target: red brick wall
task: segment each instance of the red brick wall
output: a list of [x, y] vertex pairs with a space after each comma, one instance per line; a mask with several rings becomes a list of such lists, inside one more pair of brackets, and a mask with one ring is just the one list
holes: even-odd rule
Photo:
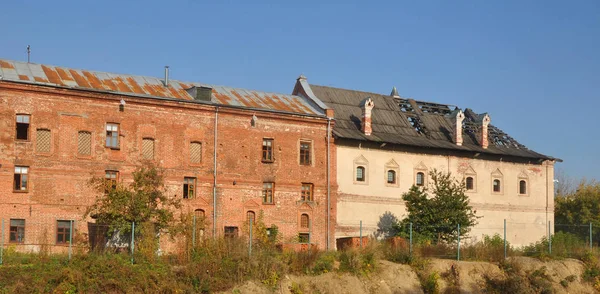
[[[183, 177], [197, 177], [197, 198], [183, 201], [182, 211], [205, 210], [208, 221], [207, 233], [212, 234], [214, 125], [215, 119], [215, 107], [188, 103], [139, 98], [0, 82], [0, 217], [5, 220], [5, 242], [8, 242], [9, 218], [22, 218], [26, 220], [25, 244], [55, 244], [56, 219], [73, 219], [79, 232], [87, 232], [86, 220], [82, 216], [97, 194], [86, 184], [92, 176], [104, 176], [104, 170], [118, 170], [124, 183], [132, 180], [131, 172], [142, 163], [141, 152], [142, 138], [151, 137], [155, 139], [155, 163], [165, 169], [168, 193], [174, 197], [182, 197]], [[324, 249], [326, 240], [326, 133], [327, 123], [325, 119], [219, 107], [218, 121], [217, 168], [217, 234], [222, 235], [225, 226], [238, 226], [242, 235], [247, 211], [252, 210], [258, 215], [263, 210], [265, 225], [278, 225], [284, 243], [294, 240], [300, 231], [300, 215], [307, 212], [311, 218], [312, 241]], [[15, 142], [15, 117], [17, 113], [31, 114], [30, 142]], [[29, 166], [29, 193], [12, 192], [14, 165]], [[35, 131], [39, 128], [51, 129], [52, 146], [50, 154], [38, 154], [35, 149]], [[120, 123], [120, 150], [105, 148], [105, 126], [107, 122]], [[76, 153], [78, 132], [83, 130], [92, 132], [92, 156], [80, 156]], [[299, 139], [310, 140], [313, 144], [313, 166], [299, 166]], [[262, 137], [274, 138], [274, 163], [261, 163]], [[261, 190], [263, 181], [275, 181], [275, 203], [271, 205], [262, 204]], [[202, 164], [190, 164], [189, 145], [191, 141], [202, 141]], [[300, 202], [301, 182], [314, 183], [314, 203]], [[331, 235], [334, 235], [337, 186], [332, 185], [331, 210]], [[332, 141], [331, 156], [331, 182], [335, 184], [335, 151]], [[119, 102], [122, 97], [126, 102], [124, 112], [119, 112]], [[252, 115], [259, 117], [255, 127], [250, 126]], [[37, 246], [21, 246], [26, 249], [37, 250]]]

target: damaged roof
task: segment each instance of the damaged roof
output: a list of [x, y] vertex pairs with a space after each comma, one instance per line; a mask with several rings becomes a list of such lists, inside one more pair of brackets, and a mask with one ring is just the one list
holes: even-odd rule
[[279, 111], [283, 112], [324, 116], [324, 111], [311, 99], [294, 95], [271, 93], [252, 90], [173, 80], [169, 79], [168, 87], [164, 84], [164, 79], [153, 77], [130, 75], [84, 70], [0, 59], [0, 80], [29, 83], [46, 86], [55, 86], [102, 91], [116, 94], [141, 96], [151, 98], [165, 98], [187, 100], [197, 100], [192, 91], [194, 87], [212, 88], [210, 102], [214, 104]]
[[[480, 133], [481, 121], [486, 113], [478, 114], [468, 108], [464, 110], [465, 118], [463, 122], [463, 143], [461, 147], [453, 142], [453, 116], [460, 109], [456, 106], [419, 101], [399, 97], [359, 91], [314, 85], [310, 85], [311, 92], [328, 106], [334, 109], [336, 121], [333, 132], [336, 137], [340, 138], [423, 147], [468, 151], [499, 155], [506, 155], [532, 159], [559, 160], [536, 152], [529, 149], [495, 126], [490, 124], [488, 128], [488, 137], [489, 147], [485, 149], [481, 147], [481, 137]], [[374, 100], [375, 106], [372, 111], [372, 135], [366, 136], [361, 130], [361, 121], [362, 111], [360, 104], [367, 98]]]

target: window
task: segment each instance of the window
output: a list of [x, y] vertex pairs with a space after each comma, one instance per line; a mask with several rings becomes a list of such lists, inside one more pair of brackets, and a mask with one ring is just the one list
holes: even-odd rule
[[301, 141], [300, 144], [300, 164], [303, 165], [311, 165], [312, 161], [311, 160], [311, 142]]
[[520, 180], [519, 183], [519, 194], [527, 194], [527, 184], [526, 180]]
[[91, 155], [91, 132], [85, 131], [79, 131], [78, 134], [78, 154], [81, 155]]
[[388, 170], [387, 175], [387, 183], [390, 184], [396, 184], [396, 172], [393, 170]]
[[416, 185], [419, 186], [424, 186], [425, 184], [425, 176], [423, 172], [418, 172], [416, 175]]
[[22, 114], [18, 114], [16, 117], [16, 139], [19, 140], [29, 140], [29, 134], [30, 116], [28, 115]]
[[238, 237], [238, 227], [230, 226], [226, 226], [224, 230], [224, 237], [227, 239], [232, 239]]
[[308, 229], [310, 224], [309, 219], [309, 218], [308, 214], [302, 214], [301, 216], [300, 227], [304, 229]]
[[44, 153], [49, 153], [51, 150], [51, 131], [47, 129], [37, 129], [36, 134], [36, 148], [37, 152]]
[[363, 182], [365, 181], [365, 168], [362, 166], [358, 166], [356, 169], [356, 181]]
[[254, 223], [255, 221], [255, 212], [253, 211], [247, 211], [247, 222], [250, 223]]
[[119, 148], [119, 125], [114, 123], [107, 123], [106, 126], [106, 147], [117, 149]]
[[205, 217], [205, 211], [201, 209], [196, 209], [194, 213], [194, 214], [196, 218], [196, 220], [203, 220]]
[[298, 235], [298, 239], [299, 243], [302, 243], [306, 244], [310, 242], [310, 234], [308, 233], [301, 233]]
[[501, 192], [501, 181], [498, 179], [494, 179], [493, 182], [493, 192]]
[[143, 138], [142, 143], [142, 158], [148, 160], [153, 160], [154, 158], [154, 139], [150, 138]]
[[27, 191], [28, 189], [28, 167], [22, 166], [15, 166], [14, 179], [14, 191]]
[[201, 163], [202, 157], [202, 143], [198, 142], [191, 142], [190, 145], [190, 162], [193, 164], [197, 164]]
[[262, 148], [262, 161], [265, 162], [273, 162], [273, 139], [263, 139]]
[[268, 204], [273, 204], [274, 202], [274, 183], [270, 182], [264, 182], [263, 185], [263, 189], [262, 193], [263, 199], [263, 203]]
[[205, 222], [206, 222], [205, 215], [205, 211], [201, 209], [196, 209], [194, 212], [196, 230], [199, 237], [203, 237], [204, 236]]
[[23, 219], [11, 219], [10, 222], [10, 229], [9, 233], [10, 237], [9, 240], [10, 242], [19, 243], [23, 243], [24, 241], [25, 229], [25, 220]]
[[68, 243], [70, 240], [71, 228], [71, 221], [67, 220], [60, 220], [58, 221], [57, 222], [57, 227], [56, 242], [57, 244], [61, 244]]
[[472, 177], [467, 177], [466, 180], [466, 190], [470, 190], [468, 191], [474, 190], [474, 178]]
[[108, 190], [113, 190], [117, 188], [118, 176], [119, 172], [118, 171], [114, 171], [108, 170], [106, 171], [105, 172], [105, 182], [106, 180], [105, 187], [105, 193], [107, 193], [110, 191]]
[[192, 177], [185, 177], [184, 179], [183, 192], [183, 198], [186, 199], [190, 199], [194, 198], [195, 194], [196, 178]]
[[314, 201], [313, 196], [313, 189], [314, 185], [310, 183], [304, 183], [302, 184], [301, 193], [301, 200], [304, 201]]

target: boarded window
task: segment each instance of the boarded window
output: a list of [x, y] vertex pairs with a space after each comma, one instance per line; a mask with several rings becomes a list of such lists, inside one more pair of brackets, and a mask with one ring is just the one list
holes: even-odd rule
[[262, 190], [263, 198], [263, 203], [269, 204], [273, 204], [274, 202], [274, 183], [270, 182], [266, 182], [264, 183], [263, 184], [263, 192]]
[[302, 214], [301, 217], [301, 228], [309, 229], [309, 218], [308, 214]]
[[9, 241], [11, 242], [18, 243], [22, 243], [24, 242], [25, 230], [25, 220], [23, 219], [11, 219], [10, 222], [10, 233], [9, 231], [10, 236]]
[[356, 181], [363, 182], [365, 181], [365, 168], [361, 166], [358, 166], [356, 169]]
[[16, 139], [19, 140], [29, 140], [29, 134], [30, 116], [28, 115], [20, 114], [16, 116]]
[[152, 160], [154, 159], [154, 139], [150, 138], [143, 138], [142, 143], [142, 157], [143, 159]]
[[199, 142], [191, 142], [190, 147], [190, 162], [194, 164], [196, 164], [201, 163], [202, 157], [202, 144]]
[[106, 126], [106, 147], [114, 148], [115, 149], [119, 148], [119, 125], [114, 123], [107, 123]]
[[190, 199], [194, 198], [195, 195], [196, 179], [195, 177], [185, 177], [184, 179], [183, 192], [183, 198], [186, 199]]
[[28, 167], [22, 166], [15, 166], [14, 179], [14, 191], [27, 191], [28, 189]]
[[67, 220], [58, 220], [57, 223], [56, 243], [59, 244], [69, 243], [71, 239], [70, 240], [71, 230], [71, 221]]
[[37, 129], [36, 134], [36, 146], [37, 152], [44, 153], [49, 153], [51, 150], [51, 131], [47, 129]]
[[91, 132], [85, 131], [79, 131], [78, 134], [78, 154], [83, 155], [91, 155]]

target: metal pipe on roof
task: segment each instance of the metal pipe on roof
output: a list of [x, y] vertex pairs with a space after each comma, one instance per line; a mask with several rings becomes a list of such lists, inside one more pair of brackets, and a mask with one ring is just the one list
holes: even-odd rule
[[169, 66], [165, 66], [164, 80], [165, 86], [165, 87], [169, 87]]

